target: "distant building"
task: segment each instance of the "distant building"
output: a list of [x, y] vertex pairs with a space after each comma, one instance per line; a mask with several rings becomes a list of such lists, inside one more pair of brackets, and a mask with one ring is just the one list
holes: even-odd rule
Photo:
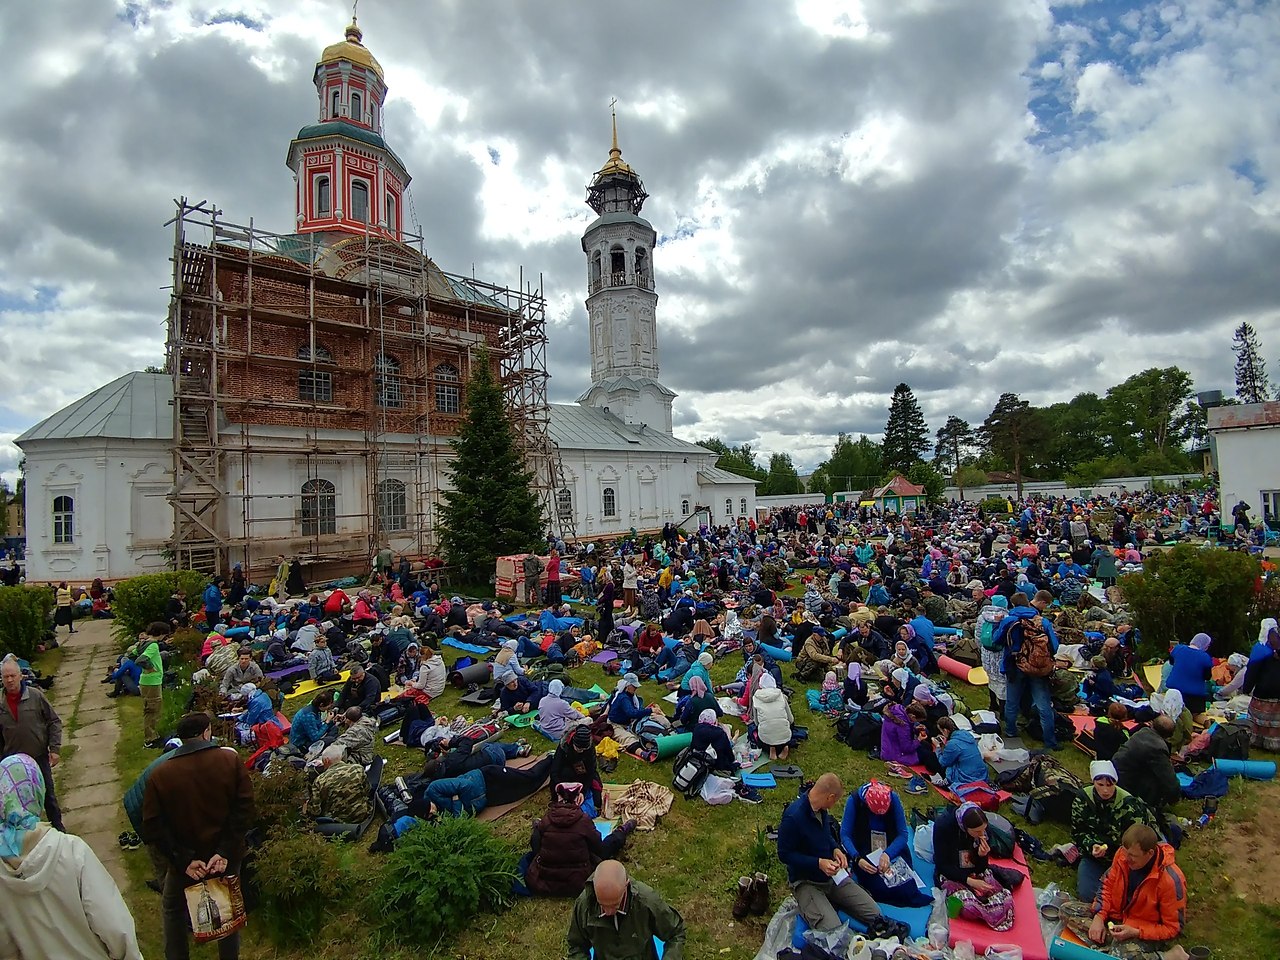
[[1215, 444], [1221, 494], [1222, 515], [1229, 518], [1232, 507], [1242, 500], [1250, 506], [1253, 518], [1280, 519], [1280, 400], [1260, 403], [1214, 406], [1207, 408], [1208, 429]]
[[911, 483], [907, 478], [900, 475], [894, 477], [887, 483], [864, 494], [859, 505], [871, 505], [886, 513], [905, 514], [924, 509], [927, 500], [925, 487]]

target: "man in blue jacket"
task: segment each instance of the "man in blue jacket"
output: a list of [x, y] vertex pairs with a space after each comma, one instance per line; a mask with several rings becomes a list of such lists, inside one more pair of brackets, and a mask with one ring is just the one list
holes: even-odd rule
[[[1042, 611], [1054, 598], [1045, 591], [1039, 591], [1030, 605], [1023, 603], [1011, 604], [1009, 614], [997, 624], [992, 635], [993, 645], [1004, 650], [1003, 666], [1007, 681], [1007, 697], [1005, 705], [1005, 736], [1018, 737], [1018, 719], [1022, 709], [1025, 690], [1029, 688], [1033, 706], [1039, 715], [1041, 723], [1041, 735], [1045, 748], [1055, 751], [1059, 749], [1054, 727], [1055, 719], [1049, 677], [1034, 677], [1026, 675], [1017, 666], [1016, 659], [1024, 634], [1023, 629], [1011, 630], [1014, 625], [1041, 618]], [[1050, 653], [1056, 655], [1059, 643], [1050, 621], [1039, 619], [1048, 641]], [[1025, 595], [1015, 594], [1015, 600], [1026, 600]]]
[[788, 806], [779, 824], [778, 837], [778, 855], [787, 868], [788, 878], [800, 912], [810, 927], [819, 930], [834, 930], [842, 924], [838, 911], [846, 914], [871, 929], [879, 925], [881, 915], [877, 903], [850, 875], [848, 858], [839, 843], [839, 826], [829, 812], [839, 801], [843, 792], [841, 781], [834, 773], [823, 773], [807, 792], [802, 794]]

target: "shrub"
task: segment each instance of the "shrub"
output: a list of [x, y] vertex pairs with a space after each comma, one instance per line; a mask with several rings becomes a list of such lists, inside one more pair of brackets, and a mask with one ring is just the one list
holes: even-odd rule
[[302, 822], [302, 808], [306, 792], [305, 773], [287, 764], [275, 764], [269, 777], [251, 771], [250, 776], [254, 789], [257, 827], [265, 831], [296, 826]]
[[195, 629], [179, 627], [168, 640], [177, 649], [185, 661], [191, 663], [199, 661], [206, 635]]
[[1166, 657], [1170, 644], [1188, 641], [1196, 632], [1205, 632], [1213, 638], [1212, 653], [1220, 658], [1236, 652], [1247, 653], [1256, 639], [1258, 620], [1256, 591], [1261, 569], [1257, 560], [1245, 553], [1182, 544], [1166, 552], [1157, 552], [1146, 559], [1143, 573], [1126, 575], [1118, 582], [1133, 611], [1136, 625], [1144, 634], [1140, 654], [1143, 658]]
[[1009, 502], [1004, 496], [992, 496], [987, 497], [980, 502], [980, 507], [986, 515], [996, 514], [1003, 515], [1008, 513], [1008, 506]]
[[164, 621], [167, 602], [175, 591], [180, 588], [186, 592], [189, 606], [198, 601], [209, 580], [205, 575], [194, 571], [186, 570], [143, 575], [131, 578], [114, 587], [112, 609], [115, 615], [113, 629], [118, 639], [127, 646], [154, 621]]
[[46, 587], [17, 586], [13, 587], [0, 587], [0, 654], [12, 653], [25, 660], [31, 660], [36, 653], [38, 645], [43, 641], [49, 626], [49, 615], [54, 603], [53, 591]]
[[468, 817], [445, 817], [433, 824], [417, 826], [397, 840], [395, 850], [389, 856], [375, 894], [365, 900], [370, 920], [385, 941], [431, 947], [463, 930], [475, 916], [510, 906], [519, 853], [507, 842], [497, 837], [484, 825]]
[[255, 856], [255, 880], [269, 937], [279, 946], [296, 946], [313, 941], [333, 905], [341, 903], [352, 886], [353, 880], [337, 843], [322, 836], [295, 826], [273, 830]]

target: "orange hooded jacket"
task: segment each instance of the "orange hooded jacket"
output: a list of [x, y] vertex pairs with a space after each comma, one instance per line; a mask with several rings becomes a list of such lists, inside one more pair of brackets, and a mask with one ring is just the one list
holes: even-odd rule
[[1139, 930], [1141, 939], [1149, 941], [1168, 941], [1178, 936], [1184, 924], [1187, 899], [1185, 877], [1175, 862], [1174, 850], [1167, 842], [1160, 842], [1155, 849], [1155, 856], [1148, 874], [1135, 890], [1129, 890], [1130, 867], [1123, 848], [1118, 849], [1111, 865], [1103, 880], [1093, 907], [1107, 920], [1131, 926]]

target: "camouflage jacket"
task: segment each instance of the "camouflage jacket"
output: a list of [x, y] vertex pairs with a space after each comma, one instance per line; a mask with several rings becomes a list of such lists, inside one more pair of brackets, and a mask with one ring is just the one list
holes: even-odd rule
[[368, 818], [373, 809], [369, 795], [369, 783], [364, 770], [358, 763], [340, 761], [334, 763], [320, 774], [309, 786], [308, 811], [313, 817], [327, 817], [342, 823], [361, 823]]
[[1089, 856], [1094, 844], [1106, 844], [1109, 853], [1102, 859], [1108, 863], [1119, 847], [1120, 839], [1126, 830], [1135, 823], [1154, 824], [1155, 820], [1147, 805], [1140, 799], [1117, 787], [1116, 794], [1111, 803], [1103, 803], [1096, 797], [1095, 788], [1091, 785], [1073, 800], [1071, 816], [1071, 834], [1082, 855]]

